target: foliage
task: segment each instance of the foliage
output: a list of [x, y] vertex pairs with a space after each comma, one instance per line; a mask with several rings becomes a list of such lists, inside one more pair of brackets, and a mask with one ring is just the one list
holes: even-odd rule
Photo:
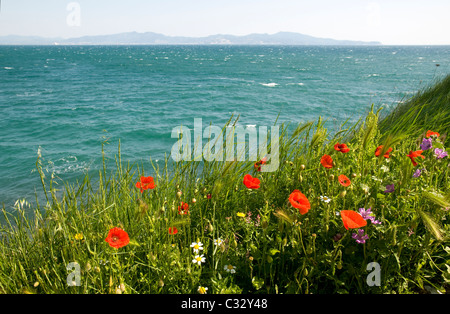
[[[208, 293], [417, 293], [429, 286], [442, 292], [448, 290], [450, 278], [448, 234], [450, 192], [448, 158], [436, 159], [434, 148], [446, 149], [447, 122], [432, 124], [432, 130], [442, 134], [433, 137], [433, 148], [423, 152], [425, 159], [418, 158], [416, 168], [407, 156], [409, 152], [418, 150], [429, 127], [418, 118], [411, 121], [411, 112], [404, 107], [402, 113], [394, 112], [395, 118], [387, 117], [380, 122], [380, 112], [369, 112], [366, 119], [351, 127], [343, 125], [340, 132], [329, 134], [322, 120], [300, 125], [290, 134], [286, 125], [280, 127], [280, 165], [276, 172], [258, 172], [254, 162], [180, 162], [171, 164], [168, 156], [163, 169], [152, 163], [152, 176], [156, 185], [142, 191], [135, 184], [148, 173], [142, 166], [125, 164], [121, 161], [120, 145], [113, 172], [109, 170], [106, 160], [96, 179], [87, 174], [79, 184], [59, 186], [54, 178], [46, 176], [38, 159], [36, 165], [42, 180], [46, 202], [30, 209], [25, 201], [18, 202], [14, 214], [3, 209], [5, 223], [1, 227], [0, 256], [0, 291], [7, 293], [198, 293], [199, 286], [208, 287]], [[372, 218], [363, 229], [368, 238], [364, 243], [358, 243], [353, 235], [357, 230], [345, 229], [339, 214], [343, 209], [359, 212], [361, 208], [372, 210]], [[109, 230], [116, 227], [125, 230], [130, 238], [129, 244], [116, 250], [105, 241]], [[293, 190], [300, 190], [310, 202], [310, 211], [302, 215], [288, 200]], [[368, 264], [373, 262], [381, 266], [381, 286], [368, 285]], [[68, 285], [67, 279], [73, 270], [66, 268], [69, 263], [80, 265], [80, 286]], [[193, 242], [201, 243], [205, 263], [194, 264]], [[260, 188], [248, 189], [242, 182], [247, 173], [260, 180]], [[333, 158], [333, 167], [327, 170], [319, 162], [325, 153]], [[421, 112], [432, 112], [435, 101], [421, 104]], [[350, 151], [343, 153], [334, 149], [335, 143], [346, 143]], [[339, 183], [338, 175], [347, 175], [352, 185], [345, 187]], [[181, 201], [188, 204], [187, 214], [180, 214]], [[441, 111], [450, 111], [446, 95]], [[379, 157], [374, 154], [380, 145], [385, 147]], [[169, 227], [178, 229], [176, 234], [169, 234]], [[388, 193], [386, 187], [393, 184], [393, 193]], [[383, 157], [390, 146], [389, 158]], [[395, 132], [389, 133], [388, 122]]]

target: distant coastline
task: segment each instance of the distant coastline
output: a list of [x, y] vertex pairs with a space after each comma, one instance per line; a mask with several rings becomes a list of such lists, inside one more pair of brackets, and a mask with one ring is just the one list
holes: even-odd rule
[[382, 43], [373, 41], [368, 42], [364, 41], [340, 40], [325, 38], [320, 38], [293, 32], [279, 32], [275, 34], [252, 34], [241, 36], [220, 34], [203, 37], [167, 36], [162, 34], [151, 32], [140, 33], [136, 32], [118, 33], [116, 34], [92, 36], [85, 36], [74, 38], [48, 38], [36, 36], [18, 36], [14, 35], [0, 36], [0, 45], [297, 45], [301, 46], [316, 45], [368, 45], [372, 46], [377, 45], [382, 45]]

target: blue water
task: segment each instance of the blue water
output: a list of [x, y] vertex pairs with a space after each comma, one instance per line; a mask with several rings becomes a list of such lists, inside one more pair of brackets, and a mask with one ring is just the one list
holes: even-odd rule
[[0, 202], [9, 207], [18, 199], [24, 197], [33, 203], [35, 190], [42, 194], [38, 173], [34, 172], [38, 148], [42, 155], [44, 168], [53, 173], [62, 180], [76, 180], [86, 172], [101, 169], [101, 144], [107, 139], [106, 152], [113, 159], [120, 138], [123, 161], [142, 162], [149, 167], [149, 159], [162, 160], [175, 142], [171, 137], [172, 128], [182, 125], [193, 127], [194, 118], [202, 118], [205, 125], [209, 123], [222, 127], [232, 114], [240, 116], [240, 124], [271, 126], [280, 112], [279, 122], [296, 123], [315, 120], [320, 116], [327, 118], [336, 125], [348, 118], [354, 122], [373, 104], [391, 109], [400, 101], [412, 96], [416, 91], [450, 72], [450, 47], [301, 47], [279, 46], [21, 46], [0, 46]]

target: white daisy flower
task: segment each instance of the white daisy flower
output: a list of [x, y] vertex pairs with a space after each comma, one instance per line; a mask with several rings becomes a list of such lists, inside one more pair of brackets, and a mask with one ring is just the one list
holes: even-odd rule
[[199, 250], [203, 250], [203, 244], [201, 242], [195, 243], [197, 242], [193, 242], [190, 247], [193, 248], [194, 253], [199, 253]]
[[332, 199], [326, 196], [320, 196], [320, 200], [326, 203], [329, 203], [331, 200]]
[[232, 273], [233, 275], [236, 271], [236, 267], [230, 264], [229, 265], [225, 265], [224, 269], [228, 272]]
[[372, 178], [374, 181], [383, 182], [383, 180], [378, 178], [379, 177], [373, 176], [372, 177]]
[[360, 185], [362, 189], [365, 194], [369, 194], [370, 189], [368, 185], [364, 184], [362, 184]]
[[200, 256], [201, 255], [196, 255], [195, 258], [191, 261], [195, 264], [201, 265], [201, 263], [205, 263], [205, 258], [203, 254]]
[[214, 245], [219, 246], [223, 243], [223, 240], [220, 238], [216, 239], [214, 239]]

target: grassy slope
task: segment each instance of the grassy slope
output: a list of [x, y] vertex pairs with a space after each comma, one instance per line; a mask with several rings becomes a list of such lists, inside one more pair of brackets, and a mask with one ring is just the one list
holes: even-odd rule
[[424, 129], [431, 129], [443, 133], [447, 133], [450, 128], [450, 75], [449, 75], [435, 84], [419, 92], [413, 97], [405, 102], [397, 106], [394, 111], [381, 121], [380, 126], [381, 132], [390, 134], [402, 132], [416, 135]]
[[[446, 267], [449, 225], [449, 215], [442, 208], [449, 205], [449, 178], [448, 159], [437, 161], [429, 151], [419, 167], [428, 169], [420, 178], [412, 179], [414, 168], [406, 154], [418, 148], [420, 136], [429, 129], [442, 132], [441, 145], [445, 146], [445, 137], [449, 124], [450, 76], [429, 89], [423, 91], [378, 123], [379, 114], [371, 112], [361, 123], [349, 127], [343, 124], [342, 131], [330, 136], [321, 121], [301, 125], [291, 134], [282, 126], [280, 142], [280, 167], [275, 173], [257, 173], [250, 162], [206, 162], [200, 172], [198, 163], [188, 162], [176, 163], [173, 168], [153, 169], [157, 188], [140, 193], [134, 186], [144, 169], [122, 164], [119, 153], [115, 172], [109, 172], [106, 166], [99, 174], [100, 178], [97, 183], [87, 176], [78, 186], [58, 186], [48, 174], [45, 178], [38, 160], [37, 164], [48, 202], [37, 207], [32, 218], [26, 217], [26, 204], [18, 205], [15, 214], [3, 212], [7, 224], [1, 225], [0, 260], [0, 291], [7, 293], [115, 293], [122, 283], [127, 293], [196, 293], [199, 285], [209, 287], [208, 293], [413, 293], [423, 290], [426, 284], [444, 290], [449, 277]], [[372, 208], [381, 225], [368, 224], [364, 231], [370, 236], [366, 244], [357, 244], [335, 213], [345, 209], [357, 211], [361, 208]], [[104, 241], [109, 229], [118, 225], [130, 234], [131, 244], [118, 250], [112, 248]], [[301, 190], [311, 202], [311, 210], [303, 216], [289, 204], [288, 197], [295, 188]], [[382, 282], [380, 287], [370, 287], [366, 285], [367, 264], [376, 261], [382, 266]], [[81, 267], [81, 287], [68, 287], [66, 281], [69, 262], [77, 262]], [[204, 243], [205, 264], [198, 266], [191, 263], [194, 255], [190, 246], [195, 240]], [[261, 189], [250, 191], [242, 185], [242, 178], [247, 172], [261, 179]], [[389, 159], [376, 158], [373, 153], [380, 144], [394, 148]], [[327, 170], [320, 165], [320, 157], [328, 153], [334, 158], [335, 167]], [[336, 142], [347, 142], [351, 150], [347, 155], [332, 149]], [[346, 189], [336, 180], [339, 174], [346, 174], [353, 183]], [[177, 209], [181, 201], [189, 203], [190, 215], [180, 216]], [[395, 183], [396, 191], [391, 194], [384, 194], [385, 185]], [[236, 267], [236, 274], [228, 274], [223, 268], [230, 264]], [[177, 235], [168, 235], [168, 227], [178, 227]], [[326, 204], [319, 199], [324, 194], [333, 200]], [[213, 241], [218, 238], [223, 238], [223, 245], [215, 246]], [[237, 217], [238, 212], [245, 213], [246, 218]]]

